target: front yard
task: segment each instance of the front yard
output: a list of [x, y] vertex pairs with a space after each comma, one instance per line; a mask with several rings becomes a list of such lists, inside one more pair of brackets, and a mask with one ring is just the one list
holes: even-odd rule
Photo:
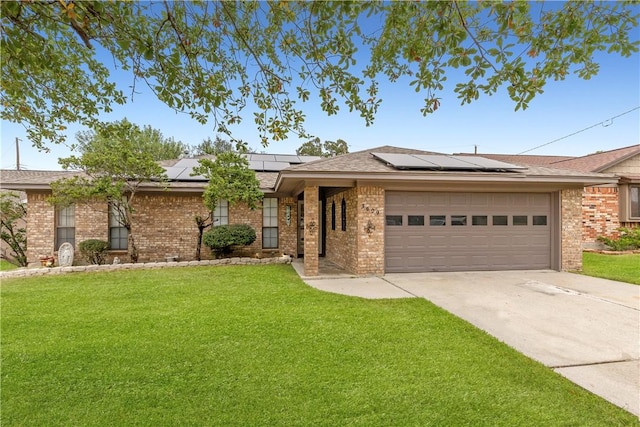
[[583, 267], [582, 274], [630, 283], [640, 285], [640, 254], [630, 254], [614, 255], [585, 252], [583, 255]]
[[572, 383], [479, 330], [422, 299], [368, 300], [326, 293], [307, 287], [289, 266], [205, 267], [67, 275], [3, 280], [1, 287], [2, 305], [2, 411], [2, 426], [37, 425], [199, 425], [278, 426], [486, 425], [586, 425], [593, 426], [638, 425], [637, 418]]

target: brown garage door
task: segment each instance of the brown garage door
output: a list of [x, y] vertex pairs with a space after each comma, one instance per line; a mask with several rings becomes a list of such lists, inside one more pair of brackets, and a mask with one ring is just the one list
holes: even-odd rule
[[551, 195], [546, 193], [449, 193], [427, 192], [387, 192], [385, 207], [386, 222], [385, 229], [385, 271], [393, 272], [535, 269], [550, 269], [551, 259]]

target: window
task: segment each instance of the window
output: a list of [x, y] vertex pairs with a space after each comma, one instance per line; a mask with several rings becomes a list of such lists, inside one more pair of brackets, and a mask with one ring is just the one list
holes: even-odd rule
[[508, 224], [508, 217], [505, 215], [494, 215], [492, 218], [492, 222], [493, 226], [507, 226]]
[[640, 218], [640, 186], [631, 186], [629, 189], [630, 213], [630, 217], [635, 218]]
[[336, 210], [335, 201], [332, 201], [331, 214], [331, 230], [335, 230], [336, 228]]
[[342, 231], [346, 231], [347, 227], [346, 220], [347, 222], [346, 202], [344, 198], [343, 197], [341, 204], [341, 227]]
[[118, 203], [111, 203], [109, 211], [109, 247], [113, 250], [127, 250], [128, 246], [128, 234], [127, 230], [123, 225], [123, 214], [120, 209], [121, 205]]
[[402, 222], [403, 218], [401, 215], [387, 215], [386, 218], [386, 225], [391, 226], [402, 226], [403, 220]]
[[411, 226], [424, 226], [424, 216], [422, 215], [409, 215], [408, 218], [408, 225]]
[[431, 216], [430, 217], [430, 226], [445, 226], [446, 224], [446, 216], [444, 215], [433, 215]]
[[265, 198], [263, 201], [263, 212], [262, 247], [266, 249], [278, 248], [278, 198]]
[[75, 205], [70, 205], [70, 206], [58, 208], [56, 212], [56, 240], [55, 245], [56, 251], [63, 243], [67, 242], [75, 247]]
[[532, 219], [532, 224], [535, 226], [546, 226], [547, 224], [547, 215], [539, 216], [534, 215]]
[[217, 204], [215, 209], [212, 214], [212, 226], [228, 225], [228, 217], [229, 219], [228, 210], [228, 204], [227, 200], [220, 200]]
[[479, 216], [475, 215], [473, 216], [472, 217], [472, 225], [475, 226], [487, 226], [488, 224], [488, 217], [486, 216]]
[[513, 225], [516, 226], [525, 226], [528, 224], [527, 217], [528, 216], [522, 216], [514, 215], [513, 218]]
[[454, 226], [463, 226], [467, 225], [467, 216], [465, 215], [452, 215], [451, 218], [451, 225]]

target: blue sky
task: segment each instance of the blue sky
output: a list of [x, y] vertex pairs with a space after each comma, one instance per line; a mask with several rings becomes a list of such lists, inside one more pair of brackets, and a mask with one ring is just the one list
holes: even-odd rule
[[[602, 150], [608, 150], [640, 143], [640, 108], [609, 122], [609, 119], [640, 106], [640, 53], [627, 58], [602, 53], [595, 58], [601, 65], [599, 74], [586, 82], [571, 74], [563, 81], [548, 81], [544, 93], [537, 96], [524, 111], [514, 111], [515, 104], [509, 99], [504, 88], [493, 97], [482, 96], [474, 103], [461, 106], [453, 91], [453, 80], [441, 95], [443, 103], [436, 112], [424, 118], [420, 112], [424, 96], [403, 83], [381, 83], [379, 95], [383, 100], [374, 124], [368, 128], [357, 113], [349, 113], [345, 106], [340, 114], [329, 117], [312, 101], [304, 104], [307, 131], [323, 140], [344, 139], [352, 152], [383, 145], [403, 146], [446, 153], [471, 152], [477, 147], [478, 153], [493, 153], [516, 154], [579, 131], [601, 122], [606, 123], [533, 151], [527, 154], [580, 156]], [[148, 88], [138, 85], [134, 102], [116, 109], [103, 119], [116, 121], [125, 117], [139, 125], [149, 125], [162, 131], [164, 135], [191, 144], [197, 144], [207, 137], [216, 135], [212, 125], [201, 125], [185, 114], [176, 113], [155, 99]], [[20, 163], [24, 169], [60, 169], [56, 159], [71, 154], [67, 147], [50, 145], [50, 153], [39, 152], [30, 145], [22, 126], [3, 121], [1, 129], [2, 143], [1, 168], [16, 168], [15, 137], [20, 139]], [[254, 149], [271, 153], [292, 154], [305, 141], [297, 138], [271, 143], [266, 149], [260, 146], [257, 132], [248, 114], [243, 124], [231, 128], [235, 137], [243, 139]], [[73, 135], [82, 128], [70, 126], [70, 143], [75, 140]]]

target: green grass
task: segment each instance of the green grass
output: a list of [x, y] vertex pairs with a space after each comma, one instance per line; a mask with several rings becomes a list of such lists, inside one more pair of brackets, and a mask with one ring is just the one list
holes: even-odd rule
[[2, 366], [1, 425], [6, 426], [199, 425], [242, 426], [425, 426], [432, 425], [505, 426], [540, 425], [593, 426], [639, 425], [637, 418], [583, 389], [423, 299], [369, 300], [326, 293], [307, 287], [289, 266], [200, 267], [67, 275], [2, 280]]
[[581, 273], [586, 275], [614, 280], [640, 285], [640, 254], [635, 254], [613, 255], [583, 252], [583, 269]]
[[12, 264], [6, 260], [4, 259], [0, 259], [0, 271], [7, 271], [17, 269], [18, 267]]

